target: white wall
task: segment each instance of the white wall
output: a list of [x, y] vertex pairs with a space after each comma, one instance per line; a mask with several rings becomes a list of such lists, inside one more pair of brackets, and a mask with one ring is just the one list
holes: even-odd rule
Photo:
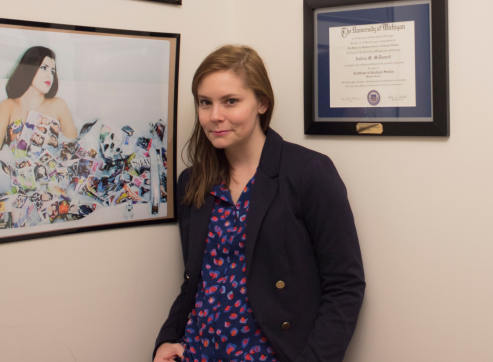
[[[272, 125], [287, 139], [326, 153], [333, 159], [347, 185], [357, 224], [367, 274], [368, 288], [359, 324], [346, 358], [347, 362], [492, 362], [493, 316], [491, 309], [493, 264], [488, 262], [493, 252], [492, 209], [493, 147], [489, 139], [493, 131], [493, 117], [490, 111], [492, 69], [489, 24], [493, 4], [485, 0], [469, 2], [449, 0], [451, 138], [378, 138], [303, 136], [302, 0], [184, 0], [181, 7], [136, 0], [44, 0], [15, 0], [2, 5], [2, 17], [83, 25], [181, 33], [178, 121], [178, 148], [182, 147], [192, 126], [193, 114], [190, 82], [194, 69], [207, 53], [218, 45], [230, 42], [251, 44], [260, 52], [268, 66], [277, 97], [277, 104]], [[0, 245], [0, 360], [16, 362], [36, 360], [55, 362], [133, 362], [148, 361], [156, 333], [178, 288], [182, 270], [176, 224], [162, 225], [76, 234]], [[178, 158], [179, 171], [184, 167]]]

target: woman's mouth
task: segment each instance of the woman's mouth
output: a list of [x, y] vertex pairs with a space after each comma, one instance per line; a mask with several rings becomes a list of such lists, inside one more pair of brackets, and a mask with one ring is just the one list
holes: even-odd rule
[[212, 134], [216, 136], [222, 136], [228, 133], [230, 131], [226, 130], [215, 130], [210, 132], [212, 133]]
[[46, 81], [44, 82], [47, 86], [51, 86], [51, 82], [50, 81]]

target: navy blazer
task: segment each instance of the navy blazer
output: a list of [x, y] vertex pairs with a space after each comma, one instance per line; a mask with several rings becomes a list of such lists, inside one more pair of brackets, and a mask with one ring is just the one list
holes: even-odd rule
[[[365, 285], [363, 268], [356, 230], [345, 187], [330, 159], [325, 155], [285, 141], [275, 131], [268, 129], [252, 192], [246, 230], [247, 294], [255, 319], [281, 361], [316, 361], [339, 362], [343, 360], [345, 351], [353, 333], [364, 294]], [[184, 334], [185, 326], [195, 301], [196, 292], [201, 279], [201, 268], [210, 215], [213, 207], [213, 197], [208, 195], [203, 206], [199, 208], [181, 204], [190, 171], [186, 170], [179, 177], [177, 192], [178, 215], [185, 269], [184, 280], [180, 293], [173, 304], [168, 317], [158, 334], [155, 351], [163, 342], [178, 342]]]

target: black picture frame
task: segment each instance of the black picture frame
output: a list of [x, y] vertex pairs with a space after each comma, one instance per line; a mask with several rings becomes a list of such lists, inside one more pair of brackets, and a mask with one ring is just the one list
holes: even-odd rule
[[167, 3], [177, 5], [182, 5], [182, 0], [145, 0], [148, 1], [164, 3]]
[[[304, 71], [304, 134], [397, 136], [449, 136], [448, 33], [447, 0], [376, 0], [304, 0], [303, 11]], [[380, 19], [395, 18], [398, 13], [402, 20], [416, 22], [415, 47], [415, 58], [410, 60], [415, 62], [416, 73], [415, 82], [415, 103], [410, 106], [375, 107], [369, 104], [365, 107], [358, 103], [357, 107], [324, 105], [317, 107], [318, 101], [327, 102], [333, 101], [330, 95], [331, 64], [329, 60], [330, 45], [317, 43], [317, 33], [329, 34], [331, 26], [364, 26], [362, 24], [379, 25]], [[409, 10], [428, 8], [429, 13], [429, 21], [425, 27], [426, 18], [414, 20], [413, 13], [406, 12], [401, 6], [407, 6]], [[317, 19], [327, 18], [331, 24], [328, 28], [321, 25], [315, 30]], [[368, 94], [368, 101], [380, 101], [380, 93]], [[425, 40], [428, 33], [429, 52], [426, 56], [426, 48], [417, 38]], [[318, 94], [318, 83], [325, 94]], [[322, 65], [320, 72], [317, 68], [319, 60]], [[424, 69], [429, 69], [427, 81]], [[321, 14], [316, 20], [315, 13]], [[323, 41], [329, 42], [327, 36]], [[324, 51], [327, 53], [316, 57]], [[338, 103], [345, 105], [343, 100]]]
[[[11, 115], [1, 122], [5, 127], [6, 137], [0, 144], [0, 243], [95, 230], [176, 222], [176, 130], [180, 34], [37, 22], [13, 19], [0, 19], [0, 44], [3, 50], [0, 59], [0, 102], [10, 102], [29, 93], [23, 90], [20, 96], [9, 92], [7, 85], [27, 54], [44, 59], [34, 65], [32, 86], [46, 98], [57, 84], [55, 102], [42, 104], [39, 108], [26, 110], [25, 117], [16, 122]], [[45, 66], [47, 60], [52, 59], [51, 80], [45, 81], [48, 89], [40, 91], [34, 80]], [[55, 140], [52, 144], [39, 142], [39, 136], [45, 131]], [[64, 129], [69, 123], [76, 127], [76, 137], [64, 135]], [[62, 103], [69, 113], [57, 113]], [[37, 54], [48, 49], [54, 57]]]

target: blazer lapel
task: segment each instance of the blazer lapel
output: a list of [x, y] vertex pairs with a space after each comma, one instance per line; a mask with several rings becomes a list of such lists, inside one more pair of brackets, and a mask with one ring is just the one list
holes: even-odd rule
[[246, 229], [247, 239], [246, 248], [247, 276], [248, 276], [251, 264], [253, 253], [260, 228], [265, 215], [270, 205], [276, 194], [278, 186], [277, 179], [273, 179], [259, 171], [257, 173], [255, 180], [255, 184], [253, 188], [250, 203], [250, 208], [248, 216]]
[[204, 205], [198, 209], [192, 206], [190, 219], [191, 217], [190, 225], [194, 226], [190, 228], [189, 235], [189, 269], [192, 275], [200, 273], [202, 265], [203, 256], [208, 229], [209, 220], [213, 205], [213, 196], [209, 194], [206, 197]]
[[275, 132], [269, 128], [266, 134], [266, 140], [263, 148], [260, 162], [255, 179], [255, 183], [252, 190], [250, 205], [246, 229], [247, 239], [246, 248], [247, 276], [248, 276], [252, 261], [254, 249], [263, 220], [269, 207], [276, 195], [278, 187], [278, 177], [282, 147], [282, 138]]

